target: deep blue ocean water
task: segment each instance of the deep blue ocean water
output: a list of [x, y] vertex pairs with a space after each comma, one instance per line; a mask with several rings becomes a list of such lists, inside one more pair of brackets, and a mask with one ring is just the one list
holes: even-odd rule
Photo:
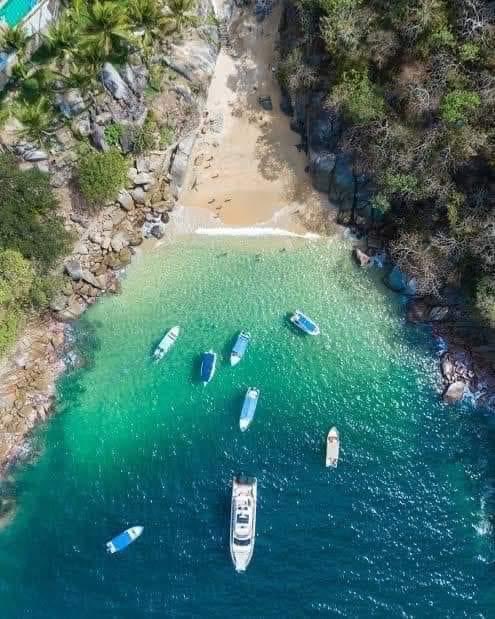
[[[38, 457], [14, 473], [19, 509], [14, 523], [0, 534], [0, 616], [4, 619], [191, 617], [495, 617], [495, 553], [492, 528], [495, 470], [495, 431], [491, 418], [465, 404], [450, 408], [439, 402], [438, 362], [430, 333], [404, 324], [400, 300], [380, 284], [381, 273], [360, 272], [349, 260], [349, 248], [339, 242], [196, 239], [187, 239], [140, 256], [128, 271], [121, 296], [103, 298], [75, 327], [76, 346], [87, 362], [84, 368], [68, 373], [59, 383], [57, 414], [35, 439]], [[231, 478], [239, 472], [257, 476], [259, 501], [255, 553], [247, 574], [235, 574], [229, 555], [228, 538]], [[127, 526], [144, 524], [144, 535], [121, 555], [107, 556], [103, 544]], [[239, 433], [238, 418], [245, 389], [252, 384], [262, 391], [255, 419], [247, 433]], [[299, 307], [318, 320], [323, 335], [313, 339], [296, 333], [287, 321], [287, 312]], [[183, 330], [176, 346], [160, 364], [151, 363], [151, 351], [166, 330], [177, 323]], [[216, 377], [205, 389], [198, 383], [198, 357], [211, 347], [221, 356]], [[341, 431], [341, 460], [336, 471], [324, 468], [325, 435], [333, 424]], [[241, 328], [252, 332], [253, 341], [241, 364], [232, 370], [226, 361], [234, 336]]]

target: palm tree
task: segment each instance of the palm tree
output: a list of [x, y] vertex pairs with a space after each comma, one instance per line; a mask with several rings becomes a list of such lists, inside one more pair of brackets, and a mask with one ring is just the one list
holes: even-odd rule
[[161, 5], [158, 0], [129, 0], [128, 5], [128, 16], [130, 21], [133, 26], [152, 30], [156, 30], [164, 20], [164, 16]]
[[169, 11], [169, 19], [172, 24], [175, 31], [180, 32], [186, 27], [195, 25], [198, 20], [196, 13], [194, 11], [196, 4], [195, 0], [168, 0], [167, 4]]
[[0, 32], [0, 47], [10, 50], [15, 50], [18, 54], [22, 55], [26, 49], [29, 37], [26, 31], [23, 27], [19, 25], [13, 28], [2, 26]]
[[18, 105], [14, 112], [15, 116], [22, 123], [23, 128], [20, 132], [21, 136], [37, 142], [41, 142], [48, 132], [51, 126], [53, 118], [49, 106], [47, 99], [41, 96], [36, 103], [24, 104]]
[[119, 3], [112, 1], [104, 1], [96, 0], [87, 6], [84, 17], [84, 36], [81, 43], [81, 47], [101, 50], [105, 57], [121, 51], [124, 44], [131, 42], [133, 39], [129, 23], [125, 6]]
[[80, 40], [80, 33], [76, 24], [69, 15], [65, 15], [57, 22], [50, 26], [49, 30], [43, 37], [45, 44], [49, 50], [58, 54], [61, 58], [63, 63], [67, 61]]

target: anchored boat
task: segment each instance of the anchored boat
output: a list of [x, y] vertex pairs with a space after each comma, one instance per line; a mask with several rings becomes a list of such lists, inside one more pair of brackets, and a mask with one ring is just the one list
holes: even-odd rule
[[202, 382], [205, 385], [210, 382], [214, 375], [216, 367], [217, 354], [211, 350], [202, 354], [202, 358], [200, 374]]
[[327, 436], [326, 459], [326, 467], [337, 467], [339, 457], [340, 441], [339, 433], [336, 427], [332, 427], [329, 432]]
[[296, 310], [290, 319], [292, 323], [306, 334], [315, 336], [320, 334], [320, 330], [318, 325], [311, 319], [300, 310]]
[[241, 331], [238, 336], [231, 353], [230, 360], [231, 367], [238, 364], [244, 355], [248, 346], [251, 337], [249, 333], [244, 331]]
[[247, 391], [245, 397], [241, 412], [240, 419], [239, 423], [241, 431], [245, 431], [248, 427], [252, 421], [254, 417], [260, 393], [259, 389], [250, 387]]
[[153, 356], [156, 361], [160, 361], [175, 343], [179, 335], [180, 331], [180, 326], [175, 326], [166, 333], [155, 350]]
[[137, 539], [143, 533], [144, 527], [140, 526], [135, 526], [126, 530], [115, 537], [110, 541], [106, 545], [107, 551], [111, 554], [122, 551], [123, 550]]
[[233, 480], [231, 511], [230, 538], [230, 548], [232, 560], [237, 571], [241, 572], [246, 570], [251, 560], [254, 551], [256, 520], [257, 484], [256, 478], [237, 476]]

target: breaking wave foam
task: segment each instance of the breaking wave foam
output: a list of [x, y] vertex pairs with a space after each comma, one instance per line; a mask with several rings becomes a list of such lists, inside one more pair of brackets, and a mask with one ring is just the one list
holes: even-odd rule
[[287, 237], [309, 239], [316, 239], [320, 238], [318, 234], [309, 232], [302, 234], [295, 233], [285, 229], [273, 227], [240, 227], [204, 228], [200, 227], [195, 230], [195, 234], [210, 236], [225, 236], [248, 237], [261, 237], [266, 236]]

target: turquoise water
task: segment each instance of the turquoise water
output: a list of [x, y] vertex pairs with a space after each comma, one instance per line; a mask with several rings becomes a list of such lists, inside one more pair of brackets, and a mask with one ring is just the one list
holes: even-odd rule
[[15, 27], [31, 10], [37, 2], [37, 0], [7, 0], [0, 8], [0, 20], [4, 20], [10, 27]]
[[[431, 617], [494, 617], [495, 556], [490, 521], [490, 482], [495, 471], [493, 452], [494, 431], [488, 419], [464, 406], [448, 408], [438, 402], [437, 363], [429, 334], [403, 325], [398, 300], [373, 277], [350, 264], [348, 247], [332, 242], [194, 239], [139, 256], [127, 274], [123, 295], [105, 298], [77, 324], [77, 345], [87, 359], [87, 366], [65, 376], [59, 386], [58, 414], [37, 439], [40, 458], [15, 474], [19, 511], [13, 525], [0, 534], [0, 606], [2, 619], [188, 617]], [[257, 476], [259, 497], [255, 555], [246, 574], [235, 574], [227, 548], [231, 476], [240, 472]], [[143, 536], [122, 555], [106, 556], [103, 543], [122, 530], [137, 523], [146, 526]], [[299, 306], [318, 320], [323, 333], [318, 339], [301, 336], [287, 324], [286, 312]], [[252, 385], [262, 389], [255, 420], [245, 435], [238, 431], [238, 417], [245, 388]], [[163, 363], [152, 365], [149, 355], [165, 330], [178, 323], [184, 332]], [[198, 382], [198, 354], [211, 347], [222, 356], [215, 379], [204, 389]], [[324, 468], [324, 439], [330, 425], [340, 429], [342, 452], [338, 469], [330, 471]], [[243, 327], [251, 330], [253, 342], [241, 364], [232, 370], [226, 360], [235, 333]]]

